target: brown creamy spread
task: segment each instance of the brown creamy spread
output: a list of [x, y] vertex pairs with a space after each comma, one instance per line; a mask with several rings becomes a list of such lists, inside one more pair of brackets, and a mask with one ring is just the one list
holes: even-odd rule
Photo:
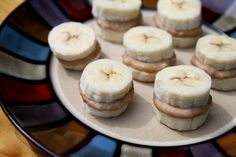
[[142, 23], [142, 17], [141, 12], [138, 17], [128, 21], [111, 21], [105, 20], [98, 18], [96, 18], [97, 24], [101, 27], [103, 28], [112, 30], [117, 31], [125, 31], [132, 27], [139, 25]]
[[89, 106], [96, 109], [96, 110], [103, 111], [113, 111], [121, 109], [124, 105], [129, 104], [132, 102], [133, 98], [134, 88], [132, 87], [126, 95], [122, 98], [118, 100], [113, 101], [115, 102], [107, 103], [99, 103], [94, 101], [89, 98], [83, 93], [82, 92], [80, 88], [80, 93], [84, 102], [85, 103]]
[[236, 69], [230, 70], [218, 70], [210, 66], [202, 64], [197, 58], [194, 54], [191, 60], [191, 63], [196, 66], [202, 69], [208, 73], [212, 78], [221, 80], [222, 79], [227, 79], [236, 77]]
[[212, 104], [212, 98], [211, 96], [209, 97], [208, 102], [205, 106], [190, 108], [185, 109], [181, 108], [178, 108], [165, 103], [160, 101], [159, 99], [154, 96], [153, 100], [154, 104], [157, 108], [160, 111], [170, 116], [183, 119], [189, 119], [193, 118], [197, 116], [199, 116], [207, 112], [209, 108]]
[[175, 37], [194, 37], [199, 36], [203, 33], [202, 32], [201, 26], [198, 27], [194, 29], [190, 30], [176, 30], [167, 28], [161, 23], [157, 14], [154, 16], [154, 20], [156, 24], [159, 28], [164, 29], [174, 36]]
[[174, 65], [176, 62], [176, 57], [175, 53], [172, 57], [159, 62], [151, 62], [153, 63], [149, 62], [145, 62], [139, 61], [128, 56], [126, 52], [125, 54], [122, 55], [123, 61], [123, 63], [130, 67], [131, 67], [137, 70], [149, 73], [155, 73], [161, 70], [166, 67]]
[[87, 57], [78, 59], [77, 60], [69, 61], [64, 60], [60, 59], [58, 59], [62, 64], [70, 66], [72, 65], [72, 66], [74, 65], [85, 64], [92, 60], [93, 59], [97, 57], [101, 50], [101, 48], [99, 44], [97, 43], [95, 50], [88, 55]]

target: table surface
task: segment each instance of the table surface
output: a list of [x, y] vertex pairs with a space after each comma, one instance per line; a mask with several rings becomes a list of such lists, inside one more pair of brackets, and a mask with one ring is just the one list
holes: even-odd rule
[[[64, 125], [54, 129], [54, 128], [43, 131], [32, 133], [32, 135], [36, 138], [48, 148], [60, 154], [69, 150], [73, 147], [73, 151], [76, 151], [76, 148], [81, 148], [81, 145], [87, 144], [88, 142], [84, 136], [88, 133], [83, 125], [77, 126], [75, 121], [72, 120]], [[1, 125], [0, 130], [0, 156], [6, 157], [15, 156], [33, 157], [36, 156], [45, 156], [45, 154], [29, 142], [12, 124], [4, 113], [0, 107], [0, 121]], [[235, 129], [228, 133], [219, 138], [218, 138], [213, 141], [209, 141], [204, 143], [191, 146], [172, 148], [159, 148], [155, 150], [152, 154], [166, 155], [173, 156], [173, 155], [180, 156], [187, 156], [184, 154], [192, 154], [189, 156], [202, 156], [201, 152], [208, 151], [208, 156], [211, 157], [212, 154], [215, 154], [213, 156], [226, 156], [224, 155], [236, 156], [236, 133]], [[9, 14], [18, 6], [24, 2], [24, 0], [0, 0], [0, 25]], [[130, 153], [142, 153], [147, 155], [150, 151], [148, 149], [139, 147], [138, 146], [124, 145], [119, 142], [115, 144], [122, 148], [115, 154]], [[113, 141], [100, 136], [94, 135], [95, 133], [91, 131], [89, 139], [95, 137], [94, 141], [98, 140], [103, 141], [104, 145], [110, 146], [110, 149], [115, 149], [111, 147], [114, 143]], [[220, 22], [214, 23], [220, 27], [225, 28]], [[153, 2], [153, 0], [146, 0], [145, 3], [150, 4], [148, 1]], [[76, 146], [81, 140], [82, 139], [83, 143]], [[92, 144], [90, 146], [95, 149]], [[123, 152], [124, 149], [128, 152]], [[61, 2], [63, 0], [57, 0]], [[56, 142], [59, 145], [55, 145]], [[48, 141], [49, 137], [51, 139]]]

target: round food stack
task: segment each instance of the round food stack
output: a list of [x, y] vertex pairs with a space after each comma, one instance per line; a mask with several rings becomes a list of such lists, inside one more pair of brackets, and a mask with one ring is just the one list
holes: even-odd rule
[[148, 26], [139, 26], [131, 29], [125, 33], [123, 42], [125, 49], [125, 53], [122, 57], [123, 59], [123, 63], [130, 67], [132, 71], [133, 77], [134, 79], [145, 82], [152, 82], [155, 80], [155, 76], [157, 72], [166, 67], [174, 65], [176, 62], [176, 58], [175, 54], [173, 50], [172, 39], [171, 35], [165, 31], [154, 27]]
[[207, 117], [209, 108], [212, 102], [211, 97], [209, 94], [211, 86], [211, 79], [209, 75], [202, 70], [193, 66], [187, 65], [180, 65], [166, 68], [157, 73], [156, 75], [154, 87], [154, 95], [153, 100], [154, 104], [157, 109], [157, 116], [160, 122], [171, 128], [176, 130], [183, 131], [193, 130], [197, 128], [203, 124]]
[[59, 25], [53, 28], [50, 32], [48, 38], [48, 42], [51, 50], [55, 56], [64, 67], [69, 69], [76, 70], [83, 70], [86, 65], [91, 62], [99, 58], [101, 54], [101, 49], [99, 44], [96, 39], [94, 30], [93, 29], [86, 25], [76, 22], [67, 22]]
[[234, 90], [236, 89], [236, 40], [227, 36], [223, 35], [208, 35], [203, 37], [198, 40], [196, 48], [195, 53], [191, 60], [192, 64], [206, 71], [212, 78], [212, 88], [225, 91]]
[[91, 63], [87, 65], [82, 74], [79, 85], [80, 89], [80, 93], [84, 102], [84, 106], [85, 111], [95, 116], [104, 117], [114, 117], [120, 115], [127, 107], [132, 101], [134, 92], [132, 78], [132, 74], [128, 67], [122, 64], [112, 60], [108, 59], [101, 59]]
[[141, 0], [94, 0], [93, 2], [93, 6], [92, 11], [93, 15], [96, 19], [95, 29], [98, 35], [105, 40], [118, 43], [122, 43], [123, 38], [123, 34], [129, 29], [142, 23], [142, 16], [140, 10], [141, 4]]
[[201, 26], [201, 1], [199, 0], [159, 0], [158, 3], [157, 9], [158, 13], [154, 18], [157, 26], [168, 31], [173, 37], [174, 46], [177, 47], [184, 48], [193, 46], [201, 35], [202, 31]]

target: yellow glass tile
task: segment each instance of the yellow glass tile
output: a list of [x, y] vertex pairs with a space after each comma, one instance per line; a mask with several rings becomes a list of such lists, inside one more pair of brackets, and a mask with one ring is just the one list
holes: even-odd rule
[[67, 151], [75, 146], [85, 139], [88, 136], [89, 132], [88, 130], [76, 122], [75, 121], [71, 121], [65, 125], [54, 129], [51, 129], [42, 131], [32, 132], [33, 137], [35, 138], [41, 143], [45, 146], [53, 151], [58, 153], [59, 154], [63, 153]]

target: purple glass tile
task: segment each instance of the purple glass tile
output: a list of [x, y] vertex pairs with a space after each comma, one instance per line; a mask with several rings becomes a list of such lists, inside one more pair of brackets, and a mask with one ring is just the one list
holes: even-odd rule
[[32, 0], [30, 2], [32, 6], [43, 18], [49, 25], [53, 27], [61, 23], [65, 22], [70, 21], [63, 13], [53, 2], [52, 0]]
[[233, 0], [225, 0], [221, 1], [209, 0], [202, 0], [202, 3], [204, 7], [209, 9], [210, 10], [219, 14], [223, 14], [226, 10], [232, 3], [233, 2], [235, 1]]
[[195, 145], [190, 147], [190, 149], [192, 153], [193, 157], [204, 157], [202, 156], [211, 157], [223, 157], [223, 155], [216, 149], [212, 143], [202, 143], [204, 144]]
[[27, 106], [8, 106], [8, 108], [10, 111], [18, 121], [22, 127], [30, 127], [41, 126], [54, 123], [64, 119], [67, 117], [67, 113], [64, 110], [58, 103], [54, 102], [55, 103], [41, 105]]

